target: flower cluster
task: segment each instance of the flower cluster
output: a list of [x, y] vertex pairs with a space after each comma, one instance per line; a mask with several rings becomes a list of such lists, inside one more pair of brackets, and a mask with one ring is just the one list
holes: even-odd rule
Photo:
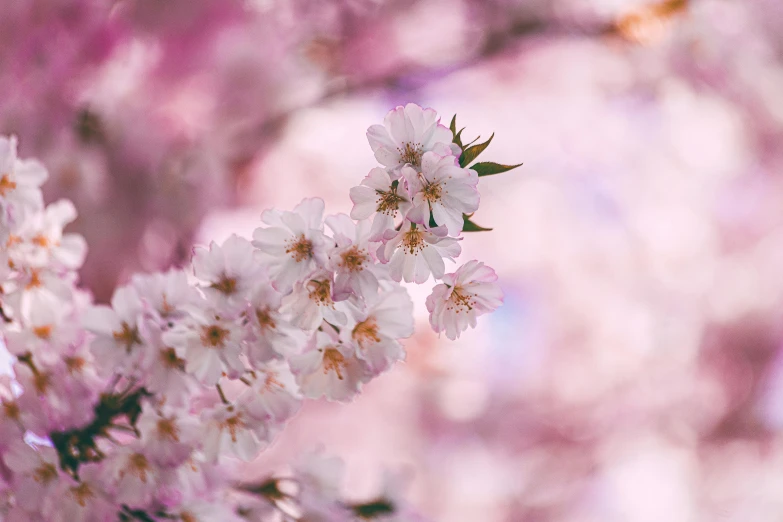
[[[77, 287], [76, 271], [85, 259], [86, 245], [81, 237], [63, 233], [63, 227], [77, 217], [72, 204], [64, 200], [44, 207], [39, 187], [48, 175], [39, 163], [17, 159], [15, 139], [0, 138], [0, 208], [2, 337], [14, 359], [13, 376], [0, 381], [0, 511], [6, 520], [37, 521], [171, 520], [194, 521], [266, 520], [243, 505], [242, 496], [255, 489], [233, 485], [224, 464], [229, 455], [249, 462], [277, 435], [306, 398], [348, 401], [367, 383], [406, 356], [400, 341], [413, 333], [412, 301], [400, 281], [422, 283], [431, 276], [442, 281], [427, 300], [432, 327], [452, 339], [502, 302], [494, 271], [475, 260], [446, 275], [444, 264], [460, 254], [459, 235], [470, 214], [478, 208], [478, 171], [461, 165], [471, 153], [452, 131], [440, 124], [434, 111], [410, 105], [392, 110], [383, 125], [369, 128], [368, 139], [383, 168], [376, 168], [350, 193], [355, 205], [351, 215], [324, 216], [323, 200], [305, 199], [291, 211], [266, 210], [252, 240], [236, 237], [194, 249], [190, 267], [134, 277], [115, 291], [110, 305], [92, 305], [90, 296]], [[272, 489], [276, 478], [255, 492], [268, 501], [268, 511], [285, 511], [277, 503], [284, 496], [298, 513], [310, 512], [319, 520], [386, 517], [392, 510], [388, 502], [369, 515], [338, 500], [337, 495], [310, 494], [302, 474], [295, 495]]]

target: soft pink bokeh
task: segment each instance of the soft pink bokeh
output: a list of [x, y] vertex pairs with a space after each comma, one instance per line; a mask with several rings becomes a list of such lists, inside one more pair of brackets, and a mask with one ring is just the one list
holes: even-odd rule
[[[495, 230], [465, 237], [463, 260], [478, 258], [496, 269], [507, 297], [504, 306], [454, 343], [429, 331], [424, 300], [430, 288], [411, 287], [417, 309], [417, 335], [407, 343], [408, 360], [370, 385], [352, 405], [311, 404], [246, 474], [255, 478], [286, 465], [293, 456], [319, 445], [347, 461], [346, 495], [362, 500], [377, 494], [385, 468], [402, 473], [410, 503], [434, 520], [454, 522], [777, 521], [783, 514], [783, 179], [783, 6], [774, 0], [662, 2], [628, 1], [398, 0], [216, 2], [174, 3], [165, 16], [156, 12], [157, 1], [120, 2], [107, 17], [87, 9], [65, 33], [96, 53], [50, 52], [62, 65], [26, 66], [33, 35], [19, 31], [0, 52], [3, 92], [35, 85], [35, 104], [20, 105], [15, 94], [0, 102], [0, 132], [17, 132], [27, 154], [41, 157], [54, 170], [49, 197], [70, 196], [81, 210], [80, 228], [93, 248], [83, 277], [102, 296], [134, 269], [154, 269], [181, 261], [194, 241], [222, 240], [233, 232], [249, 237], [265, 207], [291, 208], [304, 197], [323, 196], [329, 212], [349, 212], [348, 191], [376, 164], [363, 133], [393, 106], [410, 101], [437, 109], [447, 121], [455, 112], [468, 137], [496, 135], [485, 157], [503, 163], [525, 162], [517, 171], [481, 179], [482, 205], [474, 221]], [[97, 116], [97, 135], [72, 124], [85, 106]], [[28, 15], [23, 24], [61, 26], [60, 19]], [[64, 91], [53, 88], [62, 70], [74, 70]]]

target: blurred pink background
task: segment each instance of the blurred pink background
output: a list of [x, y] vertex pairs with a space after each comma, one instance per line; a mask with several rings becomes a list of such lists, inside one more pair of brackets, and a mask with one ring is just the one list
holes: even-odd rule
[[506, 297], [504, 306], [455, 343], [430, 332], [423, 303], [430, 287], [410, 287], [417, 307], [417, 335], [407, 343], [408, 361], [377, 380], [351, 405], [311, 403], [246, 475], [260, 477], [316, 445], [346, 460], [345, 494], [358, 500], [378, 493], [385, 469], [401, 475], [405, 497], [430, 519], [450, 522], [779, 521], [783, 515], [783, 27], [783, 4], [777, 0], [243, 0], [26, 0], [0, 4], [0, 133], [18, 135], [23, 155], [42, 158], [53, 177], [44, 188], [47, 199], [72, 198], [81, 214], [72, 229], [86, 235], [91, 249], [81, 278], [101, 301], [133, 272], [183, 264], [192, 245], [238, 233], [249, 237], [265, 207], [290, 208], [306, 196], [322, 196], [330, 212], [350, 211], [348, 192], [376, 164], [363, 133], [392, 107], [411, 101], [437, 109], [447, 124], [454, 112], [469, 138], [496, 133], [486, 158], [525, 166], [506, 174], [481, 179], [477, 223], [495, 230], [465, 236], [462, 260], [478, 258], [497, 269]]

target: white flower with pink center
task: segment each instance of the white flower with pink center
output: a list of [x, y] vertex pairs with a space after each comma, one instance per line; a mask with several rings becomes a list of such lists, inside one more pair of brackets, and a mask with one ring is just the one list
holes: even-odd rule
[[381, 261], [389, 263], [390, 278], [398, 282], [404, 279], [406, 282], [425, 283], [431, 274], [437, 279], [441, 278], [445, 272], [444, 258], [451, 260], [460, 254], [461, 248], [457, 239], [448, 237], [448, 231], [444, 226], [428, 229], [406, 220], [398, 231], [390, 230], [386, 232], [385, 237], [386, 243], [378, 249], [378, 256]]
[[356, 355], [356, 348], [351, 344], [341, 342], [336, 333], [329, 325], [324, 325], [323, 331], [319, 331], [314, 335], [303, 353], [290, 358], [290, 367], [304, 396], [310, 398], [318, 398], [324, 395], [328, 400], [347, 401], [353, 398], [358, 392], [363, 382], [369, 380], [370, 374], [363, 362]]
[[94, 306], [86, 311], [83, 318], [84, 327], [96, 335], [91, 344], [91, 350], [100, 366], [107, 370], [110, 369], [116, 372], [128, 373], [133, 371], [143, 356], [145, 349], [145, 342], [139, 327], [144, 307], [142, 302], [136, 290], [131, 286], [126, 286], [117, 289], [112, 298], [110, 307], [103, 305]]
[[374, 168], [362, 181], [359, 186], [351, 187], [350, 192], [350, 197], [354, 205], [349, 216], [355, 220], [365, 220], [374, 215], [368, 238], [371, 241], [380, 241], [385, 231], [395, 227], [395, 218], [405, 216], [411, 207], [411, 201], [403, 180], [392, 180], [387, 171], [381, 168]]
[[[266, 429], [263, 421], [252, 416], [241, 403], [235, 404], [219, 404], [202, 412], [201, 420], [204, 425], [202, 450], [209, 461], [216, 461], [221, 455], [233, 455], [245, 461], [252, 461], [266, 442], [264, 436]], [[262, 438], [258, 437], [256, 432], [261, 432]]]
[[270, 440], [282, 426], [289, 419], [299, 410], [302, 401], [293, 376], [286, 363], [271, 363], [263, 369], [252, 372], [252, 382], [250, 387], [238, 398], [238, 402], [244, 405], [245, 410], [254, 418], [264, 422], [267, 428], [266, 440]]
[[388, 276], [385, 266], [377, 263], [375, 255], [378, 245], [369, 241], [369, 223], [365, 221], [355, 222], [345, 214], [339, 214], [326, 219], [326, 223], [332, 231], [336, 246], [329, 254], [329, 268], [335, 272], [335, 284], [334, 292], [336, 301], [343, 300], [352, 295], [362, 298], [366, 296], [372, 296], [377, 293], [380, 279]]
[[375, 376], [387, 370], [397, 361], [405, 359], [405, 353], [399, 340], [411, 336], [414, 330], [413, 317], [413, 303], [407, 291], [403, 287], [396, 286], [370, 299], [366, 312], [352, 307], [347, 327], [341, 331], [344, 339], [357, 347], [356, 352], [358, 358], [364, 362]]
[[166, 467], [174, 467], [182, 464], [190, 457], [199, 435], [199, 428], [196, 417], [194, 418], [186, 411], [163, 406], [155, 407], [148, 403], [145, 403], [136, 424], [146, 455], [158, 465]]
[[5, 240], [8, 236], [9, 228], [17, 225], [24, 221], [29, 215], [40, 210], [43, 206], [42, 194], [39, 188], [48, 177], [46, 169], [36, 160], [20, 160], [17, 156], [17, 142], [15, 137], [8, 138], [0, 136], [0, 240]]
[[266, 278], [260, 278], [251, 293], [246, 312], [249, 322], [249, 326], [246, 346], [248, 358], [253, 365], [258, 365], [289, 354], [295, 349], [297, 342], [293, 335], [294, 330], [280, 312], [282, 295], [274, 289]]
[[142, 364], [144, 370], [142, 382], [147, 389], [166, 401], [167, 404], [175, 406], [184, 406], [192, 392], [198, 386], [195, 378], [186, 372], [186, 363], [184, 356], [186, 349], [187, 338], [182, 331], [174, 331], [166, 336], [179, 345], [179, 349], [164, 341], [164, 334], [160, 325], [149, 321], [145, 326], [146, 339], [148, 340], [150, 347]]
[[464, 264], [454, 273], [447, 274], [443, 278], [443, 283], [435, 286], [432, 293], [426, 300], [426, 305], [430, 315], [430, 323], [436, 332], [444, 332], [449, 339], [454, 340], [469, 326], [474, 329], [477, 323], [476, 318], [483, 314], [492, 312], [502, 304], [503, 294], [497, 282], [497, 276], [494, 270], [480, 262], [474, 260]]
[[193, 310], [191, 321], [163, 334], [162, 339], [165, 345], [173, 347], [177, 356], [185, 360], [185, 371], [195, 377], [202, 383], [208, 386], [215, 385], [223, 375], [233, 378], [240, 376], [246, 370], [240, 358], [242, 351], [241, 343], [244, 333], [242, 328], [233, 317], [225, 315], [220, 310]]
[[113, 520], [117, 515], [117, 507], [113, 499], [106, 490], [106, 463], [87, 463], [79, 467], [79, 481], [67, 479], [59, 480], [57, 492], [52, 498], [53, 502], [47, 502], [44, 511], [47, 516], [45, 520], [56, 522], [99, 522]]
[[214, 302], [222, 304], [233, 304], [243, 301], [255, 285], [256, 281], [264, 275], [264, 269], [259, 260], [258, 253], [249, 241], [236, 235], [232, 235], [219, 246], [213, 240], [208, 249], [201, 247], [195, 247], [192, 263], [195, 276], [200, 280], [206, 282], [208, 286], [202, 287], [205, 294]]
[[264, 212], [262, 219], [269, 227], [255, 229], [253, 236], [253, 244], [264, 254], [262, 258], [268, 267], [273, 286], [280, 292], [288, 293], [296, 282], [304, 279], [318, 268], [325, 266], [327, 259], [327, 249], [330, 245], [323, 233], [323, 222], [324, 202], [319, 198], [304, 199], [292, 212]]
[[18, 505], [27, 511], [36, 512], [40, 507], [40, 502], [57, 486], [60, 476], [58, 455], [54, 448], [45, 446], [38, 446], [34, 449], [20, 439], [3, 452], [3, 461], [13, 473], [13, 480], [16, 493], [16, 501]]
[[114, 498], [118, 504], [125, 504], [132, 508], [143, 508], [153, 500], [163, 479], [163, 470], [150, 456], [143, 445], [138, 440], [117, 449], [105, 463], [106, 478], [112, 483], [114, 491]]
[[343, 325], [346, 321], [346, 314], [337, 308], [341, 304], [335, 303], [333, 289], [334, 283], [332, 273], [324, 270], [318, 272], [305, 281], [296, 283], [292, 293], [283, 298], [281, 312], [290, 318], [291, 324], [306, 331], [311, 331], [318, 327], [324, 320], [334, 325]]
[[450, 235], [457, 236], [462, 230], [464, 222], [463, 215], [475, 212], [479, 208], [478, 175], [474, 170], [460, 168], [455, 156], [440, 156], [432, 152], [426, 152], [423, 157], [420, 172], [410, 167], [403, 168], [402, 173], [408, 184], [412, 199], [413, 206], [407, 215], [408, 220], [424, 225], [429, 225], [431, 215], [437, 225], [445, 225]]
[[188, 281], [187, 275], [181, 270], [172, 269], [164, 273], [140, 274], [133, 277], [131, 283], [138, 293], [140, 297], [147, 305], [150, 312], [162, 322], [179, 319], [187, 315], [186, 309], [190, 306], [196, 304], [200, 299], [198, 292]]
[[384, 119], [384, 125], [372, 125], [367, 132], [367, 138], [378, 162], [386, 167], [395, 171], [405, 165], [420, 167], [423, 153], [434, 150], [443, 155], [454, 154], [452, 147], [452, 133], [448, 128], [440, 124], [436, 111], [430, 108], [424, 109], [412, 102], [403, 107], [399, 106], [389, 112]]
[[31, 215], [23, 222], [19, 229], [10, 236], [7, 243], [9, 249], [11, 262], [19, 266], [41, 267], [50, 266], [73, 270], [78, 269], [83, 263], [87, 250], [86, 242], [83, 237], [77, 234], [63, 234], [63, 227], [74, 220], [77, 214], [75, 208], [69, 200], [60, 200], [47, 206], [43, 212]]

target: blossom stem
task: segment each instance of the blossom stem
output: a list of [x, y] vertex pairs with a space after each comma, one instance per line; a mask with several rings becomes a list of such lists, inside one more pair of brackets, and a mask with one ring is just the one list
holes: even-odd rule
[[222, 388], [220, 384], [215, 384], [216, 388], [223, 404], [230, 404], [230, 403], [227, 399]]

